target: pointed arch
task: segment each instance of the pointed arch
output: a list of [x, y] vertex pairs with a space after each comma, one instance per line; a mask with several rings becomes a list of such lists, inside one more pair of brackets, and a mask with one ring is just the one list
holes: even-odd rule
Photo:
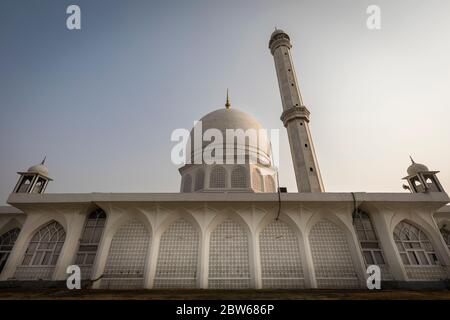
[[231, 175], [231, 187], [234, 188], [247, 188], [247, 177], [246, 168], [240, 165], [233, 167], [233, 169]]
[[394, 230], [394, 238], [402, 260], [405, 265], [417, 265], [426, 266], [439, 264], [439, 260], [430, 241], [424, 232], [418, 227], [404, 220], [397, 224]]
[[197, 283], [198, 273], [199, 247], [200, 238], [198, 230], [189, 222], [185, 219], [179, 218], [165, 230], [161, 237], [159, 247], [154, 285], [155, 288], [195, 288]]
[[20, 232], [20, 228], [14, 228], [0, 235], [0, 273], [1, 273], [8, 259], [9, 255], [12, 250], [16, 240]]
[[80, 266], [82, 279], [90, 279], [94, 262], [97, 255], [97, 251], [103, 232], [106, 222], [106, 213], [101, 209], [96, 209], [90, 213], [86, 220], [83, 231], [80, 241], [75, 263], [76, 265]]
[[370, 265], [376, 265], [380, 267], [382, 280], [394, 280], [390, 270], [390, 267], [387, 262], [381, 245], [377, 233], [375, 226], [369, 213], [358, 208], [352, 215], [353, 226], [359, 242], [359, 248], [362, 254], [366, 268]]
[[317, 284], [319, 288], [355, 288], [359, 287], [359, 281], [355, 267], [353, 262], [349, 245], [346, 235], [336, 224], [326, 219], [322, 219], [313, 226], [309, 234], [309, 239]]
[[40, 279], [45, 280], [51, 280], [66, 237], [66, 233], [63, 227], [59, 222], [52, 220], [36, 231], [30, 240], [21, 265], [16, 269], [15, 278], [22, 280], [36, 280]]
[[262, 288], [304, 288], [304, 277], [298, 237], [290, 225], [283, 221], [279, 220], [275, 220], [266, 226], [259, 235], [259, 241], [261, 265]]
[[366, 266], [374, 264], [379, 265], [385, 265], [386, 263], [378, 238], [375, 228], [370, 217], [368, 213], [359, 209], [353, 213], [353, 225], [359, 241]]
[[205, 175], [204, 171], [201, 167], [200, 169], [198, 169], [195, 175], [195, 184], [194, 191], [198, 191], [204, 189], [204, 185]]
[[395, 243], [403, 264], [407, 273], [408, 278], [416, 280], [441, 280], [447, 277], [445, 269], [441, 265], [440, 261], [431, 241], [425, 232], [417, 225], [413, 222], [408, 220], [401, 220], [395, 227], [393, 233]]
[[101, 282], [101, 288], [128, 289], [143, 288], [144, 284], [144, 278], [146, 261], [151, 241], [151, 233], [141, 221], [135, 218], [120, 227], [114, 235], [112, 239], [104, 272], [104, 276]]
[[227, 174], [227, 173], [224, 167], [220, 166], [216, 166], [211, 170], [210, 175], [209, 187], [212, 188], [226, 188]]
[[217, 225], [211, 233], [209, 243], [209, 258], [208, 287], [213, 289], [236, 288], [249, 288], [251, 279], [250, 268], [249, 245], [249, 238], [248, 231], [239, 223], [230, 217], [228, 217]]
[[192, 184], [192, 178], [190, 174], [188, 174], [184, 176], [183, 181], [183, 192], [187, 193], [191, 192]]

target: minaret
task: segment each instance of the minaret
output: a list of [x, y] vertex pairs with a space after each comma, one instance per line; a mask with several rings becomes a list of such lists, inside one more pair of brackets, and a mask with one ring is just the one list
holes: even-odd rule
[[283, 123], [287, 130], [293, 162], [298, 190], [298, 192], [323, 192], [324, 188], [315, 152], [309, 127], [309, 118], [310, 112], [303, 104], [294, 68], [290, 51], [292, 47], [289, 36], [283, 30], [277, 29], [272, 34], [269, 43], [269, 47], [274, 58], [276, 70], [282, 102], [283, 112], [281, 116]]

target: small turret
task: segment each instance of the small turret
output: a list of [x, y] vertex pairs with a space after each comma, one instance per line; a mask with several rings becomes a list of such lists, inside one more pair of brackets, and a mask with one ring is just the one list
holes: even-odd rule
[[436, 175], [440, 171], [430, 171], [427, 166], [415, 162], [410, 155], [411, 163], [407, 170], [408, 176], [404, 177], [403, 179], [407, 180], [410, 187], [411, 193], [439, 192], [444, 192], [444, 191]]
[[26, 172], [17, 172], [20, 176], [19, 180], [14, 189], [13, 193], [34, 193], [39, 194], [44, 193], [49, 181], [53, 181], [49, 176], [48, 169], [45, 164], [46, 156], [42, 161], [42, 162], [29, 168]]

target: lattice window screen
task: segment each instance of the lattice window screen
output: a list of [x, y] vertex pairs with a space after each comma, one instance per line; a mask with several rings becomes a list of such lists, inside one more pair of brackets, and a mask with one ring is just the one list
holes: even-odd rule
[[16, 240], [20, 232], [20, 228], [15, 228], [6, 232], [0, 236], [0, 273], [1, 273], [6, 263], [10, 253], [12, 250]]
[[394, 229], [394, 238], [403, 263], [407, 272], [408, 278], [416, 280], [436, 280], [443, 279], [447, 277], [444, 267], [441, 266], [440, 262], [431, 242], [423, 231], [422, 231], [417, 227], [405, 221], [401, 221]]
[[45, 280], [51, 280], [54, 270], [56, 264], [62, 249], [66, 235], [64, 228], [57, 221], [51, 221], [36, 232], [33, 236], [29, 243], [21, 266], [18, 267], [15, 274], [15, 278], [21, 280], [36, 280], [40, 279]]
[[310, 232], [309, 238], [317, 283], [319, 288], [355, 288], [360, 286], [355, 268], [353, 264], [349, 246], [345, 234], [334, 224], [326, 220], [322, 220], [315, 225]]
[[183, 192], [187, 192], [185, 193], [191, 192], [192, 180], [191, 174], [190, 176], [189, 174], [185, 176], [183, 180]]
[[203, 169], [199, 169], [196, 173], [195, 180], [195, 189], [193, 190], [197, 191], [200, 190], [204, 188], [204, 179], [205, 179], [204, 175], [204, 171]]
[[210, 175], [210, 188], [225, 188], [226, 186], [226, 170], [222, 167], [214, 167], [211, 172]]
[[247, 188], [247, 179], [246, 168], [241, 166], [237, 166], [232, 170], [231, 179], [231, 187], [234, 188]]
[[199, 241], [199, 235], [196, 229], [190, 223], [183, 219], [180, 219], [170, 226], [162, 235], [160, 242], [154, 286], [156, 288], [196, 288]]
[[270, 224], [259, 235], [261, 263], [262, 281], [263, 288], [304, 288], [304, 279], [298, 237], [287, 223], [280, 221], [275, 221]]
[[101, 288], [127, 289], [142, 288], [143, 286], [146, 259], [151, 241], [151, 234], [141, 222], [137, 220], [133, 220], [123, 226], [117, 231], [112, 240], [104, 272], [104, 277], [101, 281]]
[[208, 287], [213, 289], [230, 288], [250, 288], [250, 277], [249, 254], [248, 237], [244, 228], [230, 218], [223, 222], [211, 233], [209, 259], [209, 272]]

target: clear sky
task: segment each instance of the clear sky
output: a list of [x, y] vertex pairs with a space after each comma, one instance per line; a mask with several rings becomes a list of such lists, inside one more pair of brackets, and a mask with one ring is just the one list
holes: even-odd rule
[[[207, 113], [223, 106], [226, 88], [230, 88], [232, 106], [252, 114], [268, 129], [281, 129], [280, 182], [291, 191], [296, 191], [292, 163], [284, 127], [279, 119], [282, 109], [273, 61], [267, 45], [275, 25], [290, 34], [293, 45], [293, 58], [304, 101], [311, 112], [311, 130], [326, 190], [331, 192], [354, 191], [404, 192], [401, 187], [409, 162], [408, 154], [431, 169], [441, 171], [439, 177], [445, 188], [450, 189], [450, 0], [369, 0], [313, 1], [225, 0], [156, 1], [76, 0], [0, 0], [0, 204], [4, 203], [19, 177], [15, 173], [40, 162], [45, 154], [53, 181], [46, 192], [178, 192], [180, 181], [178, 167], [171, 162], [171, 134], [174, 129], [192, 127], [193, 123]], [[66, 9], [71, 3], [81, 6], [82, 31], [66, 30]], [[368, 30], [366, 9], [371, 3], [381, 7], [381, 30]]]

